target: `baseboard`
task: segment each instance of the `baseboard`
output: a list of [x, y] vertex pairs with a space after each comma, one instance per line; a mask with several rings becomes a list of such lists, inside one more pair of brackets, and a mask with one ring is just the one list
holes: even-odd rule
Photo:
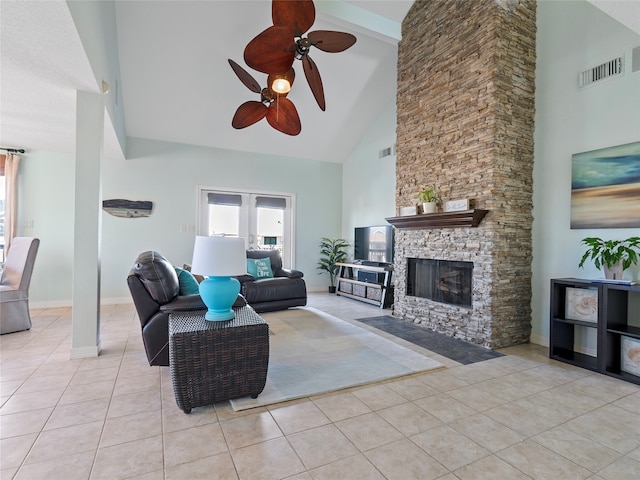
[[574, 345], [574, 350], [579, 353], [590, 356], [595, 357], [597, 357], [597, 349], [595, 348], [577, 345]]
[[100, 349], [98, 345], [95, 346], [81, 347], [71, 349], [70, 359], [76, 359], [85, 358], [98, 357], [99, 355]]
[[543, 336], [532, 334], [530, 336], [530, 343], [546, 347], [549, 347], [549, 337], [547, 336]]
[[307, 292], [310, 293], [328, 293], [328, 286], [318, 287], [311, 287], [307, 286]]
[[[30, 302], [29, 307], [33, 309], [66, 308], [72, 307], [72, 300], [67, 300], [52, 301], [36, 302]], [[100, 305], [120, 305], [133, 304], [132, 298], [130, 296], [126, 297], [122, 297], [102, 298], [100, 301]]]
[[71, 307], [71, 300], [58, 300], [56, 301], [49, 301], [37, 302], [29, 301], [29, 309], [37, 309], [60, 308], [64, 308]]
[[133, 301], [131, 296], [127, 296], [129, 297], [125, 297], [115, 298], [117, 297], [109, 298], [105, 298], [101, 299], [100, 304], [103, 305], [118, 305], [133, 304]]
[[[550, 338], [532, 334], [530, 337], [530, 342], [534, 344], [540, 345], [549, 348], [549, 339]], [[583, 346], [579, 345], [575, 345], [574, 348], [576, 352], [595, 357], [597, 354], [597, 350], [592, 347]]]

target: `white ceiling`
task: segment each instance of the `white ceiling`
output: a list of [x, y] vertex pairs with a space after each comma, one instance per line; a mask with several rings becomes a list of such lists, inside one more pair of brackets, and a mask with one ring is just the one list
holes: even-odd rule
[[[174, 142], [330, 161], [342, 161], [384, 107], [395, 98], [396, 42], [365, 35], [362, 29], [345, 23], [337, 24], [335, 19], [319, 10], [312, 29], [347, 31], [357, 36], [357, 43], [344, 53], [332, 54], [315, 49], [311, 54], [322, 76], [327, 106], [325, 113], [319, 109], [307, 84], [299, 61], [295, 63], [296, 80], [288, 97], [297, 107], [302, 123], [302, 132], [294, 138], [276, 131], [264, 120], [245, 129], [236, 130], [231, 127], [231, 120], [237, 107], [249, 100], [259, 100], [259, 96], [246, 88], [229, 67], [228, 58], [235, 60], [251, 73], [261, 86], [266, 86], [266, 74], [254, 71], [244, 65], [243, 52], [247, 42], [271, 25], [271, 1], [216, 1], [207, 2], [117, 2], [116, 6], [123, 99], [128, 135]], [[397, 17], [407, 11], [411, 1], [391, 2], [350, 2], [376, 7], [396, 6], [392, 12]]]
[[[247, 43], [271, 23], [271, 0], [145, 1], [116, 0], [115, 4], [121, 79], [120, 91], [127, 135], [165, 141], [327, 161], [342, 162], [381, 111], [396, 98], [396, 45], [401, 22], [413, 2], [409, 0], [385, 0], [316, 1], [316, 21], [311, 30], [325, 29], [351, 32], [358, 38], [356, 44], [344, 53], [331, 54], [314, 49], [311, 54], [322, 76], [327, 104], [325, 113], [318, 108], [307, 84], [299, 62], [295, 63], [296, 81], [289, 97], [298, 109], [302, 124], [302, 134], [292, 138], [273, 129], [264, 120], [243, 130], [232, 129], [231, 120], [236, 108], [245, 101], [260, 99], [240, 82], [228, 65], [228, 57], [243, 65], [243, 50]], [[98, 92], [99, 87], [81, 43], [66, 2], [62, 0], [32, 1], [0, 0], [0, 146], [70, 153], [75, 152], [75, 91], [80, 90]], [[594, 4], [640, 34], [640, 1], [592, 0]], [[105, 138], [107, 154], [118, 154], [115, 136], [110, 128]], [[261, 85], [266, 85], [266, 75], [247, 68]]]
[[75, 152], [75, 118], [76, 90], [98, 91], [95, 80], [65, 2], [60, 1], [33, 3], [1, 0], [0, 5], [0, 146], [40, 149], [58, 152]]

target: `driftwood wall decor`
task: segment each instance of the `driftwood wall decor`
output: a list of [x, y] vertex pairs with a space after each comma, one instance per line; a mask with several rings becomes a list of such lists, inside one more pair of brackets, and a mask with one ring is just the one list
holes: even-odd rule
[[130, 218], [147, 217], [152, 213], [153, 206], [153, 202], [149, 201], [135, 201], [123, 199], [112, 199], [103, 201], [103, 210], [112, 215], [118, 217]]

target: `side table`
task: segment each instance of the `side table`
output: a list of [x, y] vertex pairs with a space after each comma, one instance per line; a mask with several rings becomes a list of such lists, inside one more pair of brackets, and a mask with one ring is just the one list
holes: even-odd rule
[[204, 316], [207, 310], [176, 312], [169, 315], [169, 351], [171, 376], [177, 405], [186, 413], [190, 413], [192, 408], [248, 395], [255, 399], [265, 387], [269, 357], [269, 332], [268, 325], [249, 305], [235, 309], [236, 317], [228, 321], [207, 321]]

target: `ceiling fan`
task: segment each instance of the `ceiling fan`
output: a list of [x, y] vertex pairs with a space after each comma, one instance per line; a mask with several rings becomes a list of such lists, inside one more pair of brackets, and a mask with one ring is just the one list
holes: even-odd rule
[[[257, 122], [266, 117], [268, 123], [277, 130], [286, 134], [294, 136], [299, 134], [301, 130], [301, 122], [296, 108], [292, 101], [286, 98], [288, 92], [278, 93], [269, 86], [261, 88], [259, 83], [243, 68], [233, 60], [228, 59], [229, 64], [243, 84], [253, 92], [260, 94], [260, 101], [248, 101], [239, 106], [232, 120], [232, 126], [237, 129], [245, 128]], [[290, 67], [286, 73], [278, 78], [274, 75], [268, 75], [268, 85], [273, 85], [274, 81], [286, 81], [291, 87], [295, 77], [294, 69]]]
[[271, 75], [279, 76], [290, 69], [295, 59], [301, 60], [307, 81], [320, 108], [324, 111], [326, 107], [323, 86], [319, 71], [315, 63], [308, 54], [312, 46], [326, 52], [335, 53], [343, 51], [351, 47], [356, 41], [356, 37], [348, 33], [324, 30], [320, 30], [309, 32], [306, 38], [302, 36], [311, 28], [315, 20], [315, 7], [312, 0], [272, 0], [272, 15], [273, 25], [262, 32], [249, 42], [244, 51], [244, 58], [247, 65], [256, 70]]

